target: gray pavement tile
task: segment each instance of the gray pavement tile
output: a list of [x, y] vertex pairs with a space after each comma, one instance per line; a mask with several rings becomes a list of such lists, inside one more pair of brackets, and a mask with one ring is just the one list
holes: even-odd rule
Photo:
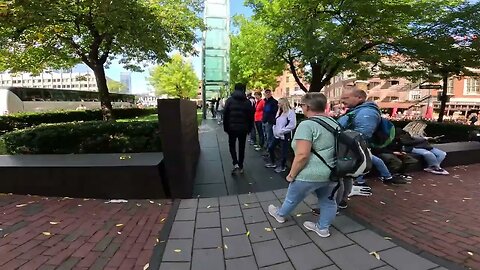
[[324, 267], [317, 270], [341, 270], [341, 269], [334, 265], [332, 265], [330, 266]]
[[224, 206], [239, 205], [238, 197], [236, 196], [224, 196], [219, 198], [219, 202], [220, 206]]
[[361, 246], [370, 251], [379, 251], [391, 248], [396, 246], [393, 242], [386, 240], [382, 237], [374, 232], [370, 230], [365, 230], [353, 233], [352, 233], [345, 235], [354, 241]]
[[165, 248], [162, 261], [165, 262], [191, 262], [192, 244], [193, 239], [169, 239]]
[[281, 206], [281, 202], [278, 199], [274, 198], [276, 199], [272, 200], [260, 202], [261, 206], [264, 211], [264, 212], [268, 212], [268, 207], [269, 205], [273, 205], [279, 207]]
[[302, 202], [298, 204], [296, 208], [292, 211], [293, 212], [290, 214], [294, 216], [298, 214], [311, 213], [311, 209], [308, 205], [303, 202]]
[[319, 237], [315, 232], [311, 231], [307, 232], [307, 235], [313, 240], [316, 245], [320, 247], [323, 251], [327, 251], [354, 244], [354, 242], [352, 241], [343, 234], [339, 232], [335, 229], [331, 227], [330, 230], [330, 237], [325, 238]]
[[[212, 184], [223, 184], [224, 186], [225, 180], [223, 176], [224, 175], [218, 175], [214, 177], [210, 176], [205, 176], [197, 175], [195, 179], [195, 185]], [[204, 175], [209, 173], [205, 172]]]
[[279, 228], [288, 227], [293, 225], [297, 225], [294, 219], [287, 219], [284, 223], [280, 223], [275, 220], [275, 218], [274, 218], [267, 213], [266, 214], [268, 220], [272, 226], [272, 228]]
[[[221, 162], [221, 160], [219, 150], [217, 147], [214, 147], [210, 148], [202, 148], [201, 151], [199, 159], [201, 160], [212, 161]], [[212, 141], [212, 146], [218, 146], [218, 143], [215, 142], [214, 144]]]
[[211, 213], [197, 213], [197, 218], [196, 225], [195, 223], [196, 228], [205, 228], [220, 227], [220, 219], [219, 212], [215, 212]]
[[[374, 270], [396, 270], [396, 269], [392, 267], [387, 265], [388, 266], [384, 266], [379, 268], [375, 268]], [[432, 269], [435, 270], [437, 269]], [[446, 270], [448, 269], [443, 269]]]
[[237, 217], [239, 218], [223, 219], [221, 220], [222, 226], [222, 232], [223, 236], [230, 236], [235, 235], [246, 234], [246, 229], [243, 218], [241, 217]]
[[260, 203], [256, 202], [258, 203], [246, 203], [240, 204], [241, 209], [245, 209], [256, 208], [261, 207]]
[[249, 194], [244, 194], [238, 195], [238, 197], [240, 204], [243, 204], [248, 203], [246, 204], [254, 203], [258, 202], [258, 198], [256, 197], [255, 193], [251, 193]]
[[343, 270], [368, 270], [385, 265], [383, 261], [378, 260], [368, 252], [359, 246], [357, 245], [349, 246], [333, 250], [326, 252], [326, 253], [334, 262], [337, 266]]
[[311, 239], [305, 234], [299, 226], [288, 226], [290, 227], [279, 228], [275, 230], [276, 233], [278, 238], [282, 244], [283, 248], [287, 248], [304, 244], [309, 243], [311, 243]]
[[334, 264], [314, 243], [309, 243], [309, 244], [298, 246], [291, 248], [285, 250], [296, 270], [306, 270], [315, 269]]
[[290, 262], [284, 262], [286, 263], [282, 263], [265, 267], [259, 269], [262, 270], [295, 270]]
[[275, 190], [273, 191], [274, 193], [277, 197], [279, 199], [280, 199], [282, 202], [285, 197], [286, 197], [287, 189], [278, 189], [280, 190]]
[[218, 212], [220, 211], [219, 207], [206, 207], [202, 208], [199, 208], [197, 209], [197, 213], [205, 213]]
[[[432, 269], [435, 270], [449, 270], [443, 267], [439, 267], [437, 268]], [[383, 270], [383, 269], [382, 268], [382, 270]]]
[[182, 199], [179, 206], [180, 209], [185, 208], [197, 208], [198, 203], [198, 199]]
[[313, 222], [317, 222], [319, 218], [318, 216], [313, 215], [313, 213], [311, 211], [307, 213], [301, 213], [294, 215], [293, 214], [293, 219], [297, 222], [298, 226], [300, 226], [302, 230], [306, 232], [308, 231], [303, 225], [304, 222], [307, 221]]
[[439, 266], [419, 256], [400, 247], [396, 247], [391, 249], [379, 252], [380, 258], [392, 266], [400, 270], [424, 270], [433, 268]]
[[346, 216], [337, 216], [333, 222], [332, 224], [336, 229], [345, 234], [346, 234], [358, 231], [365, 229], [365, 227], [352, 219]]
[[268, 222], [263, 222], [261, 223], [247, 224], [247, 229], [250, 233], [249, 238], [252, 244], [253, 243], [269, 240], [276, 239], [276, 236], [274, 232], [273, 228], [270, 227], [270, 223]]
[[212, 207], [217, 207], [219, 206], [219, 202], [218, 198], [201, 198], [200, 200], [199, 198], [198, 208], [205, 208], [209, 206]]
[[256, 195], [258, 199], [259, 202], [269, 201], [278, 199], [272, 191], [267, 191], [265, 192], [260, 192], [256, 193]]
[[243, 209], [243, 213], [244, 219], [246, 224], [252, 223], [256, 223], [260, 222], [267, 221], [266, 215], [262, 209], [263, 208], [257, 207], [259, 208]]
[[195, 231], [194, 242], [194, 249], [203, 248], [215, 248], [222, 247], [221, 230], [220, 228], [210, 228], [206, 229], [198, 229]]
[[241, 257], [248, 256], [252, 255], [252, 248], [249, 241], [248, 236], [244, 235], [238, 235], [236, 236], [231, 236], [225, 237], [223, 238], [224, 244], [224, 248], [225, 258], [228, 259]]
[[225, 218], [241, 217], [242, 216], [242, 212], [239, 205], [235, 205], [231, 206], [226, 206], [220, 207], [220, 214], [222, 219]]
[[219, 196], [224, 196], [228, 195], [227, 189], [225, 183], [214, 183], [210, 184], [196, 184], [194, 185], [193, 194], [194, 197], [205, 198], [209, 198]]
[[245, 257], [241, 258], [226, 260], [226, 270], [243, 270], [250, 269], [254, 270], [258, 268], [256, 264], [255, 259], [253, 256], [248, 256], [250, 257]]
[[196, 209], [194, 208], [187, 208], [185, 209], [178, 209], [178, 210], [175, 217], [175, 221], [194, 221], [196, 216]]
[[191, 270], [206, 270], [204, 269], [213, 270], [224, 270], [225, 266], [223, 254], [222, 249], [214, 248], [216, 249], [193, 249], [192, 266]]
[[288, 258], [283, 248], [278, 240], [272, 240], [253, 244], [252, 246], [258, 266], [260, 267], [269, 266], [275, 264], [277, 264], [288, 261]]
[[193, 238], [194, 232], [195, 222], [193, 221], [175, 221], [172, 226], [172, 227], [169, 238], [172, 239], [178, 239]]
[[190, 270], [190, 263], [188, 262], [182, 262], [170, 263], [165, 262], [161, 263], [159, 270]]

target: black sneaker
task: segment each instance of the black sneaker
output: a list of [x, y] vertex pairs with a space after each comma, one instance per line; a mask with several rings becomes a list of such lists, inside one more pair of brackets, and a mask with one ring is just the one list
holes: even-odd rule
[[355, 181], [353, 184], [354, 186], [365, 187], [369, 187], [369, 186], [366, 182], [360, 183], [359, 183]]
[[320, 215], [320, 209], [318, 208], [313, 208], [312, 211], [313, 215], [318, 216]]
[[385, 177], [381, 177], [382, 182], [386, 184], [405, 184], [408, 182], [405, 179], [399, 176], [394, 176], [392, 177], [388, 177], [390, 178]]
[[338, 204], [338, 208], [342, 209], [346, 209], [348, 206], [348, 205], [347, 201], [343, 200]]

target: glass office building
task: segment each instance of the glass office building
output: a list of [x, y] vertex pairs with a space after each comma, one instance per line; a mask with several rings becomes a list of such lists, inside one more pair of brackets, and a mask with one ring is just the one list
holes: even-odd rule
[[[206, 28], [203, 34], [202, 61], [203, 70], [202, 71], [202, 94], [204, 105], [206, 100], [212, 99], [220, 96], [221, 89], [228, 88], [230, 68], [229, 69], [230, 31], [230, 9], [229, 0], [205, 0], [204, 20]], [[204, 110], [207, 107], [203, 106]]]

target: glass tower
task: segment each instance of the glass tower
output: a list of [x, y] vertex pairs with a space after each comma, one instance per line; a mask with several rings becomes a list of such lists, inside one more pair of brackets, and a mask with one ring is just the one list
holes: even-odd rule
[[204, 21], [207, 29], [203, 32], [202, 61], [202, 84], [203, 110], [204, 118], [206, 115], [206, 101], [215, 98], [219, 97], [223, 89], [228, 89], [230, 66], [229, 60], [230, 42], [230, 9], [229, 0], [205, 0]]

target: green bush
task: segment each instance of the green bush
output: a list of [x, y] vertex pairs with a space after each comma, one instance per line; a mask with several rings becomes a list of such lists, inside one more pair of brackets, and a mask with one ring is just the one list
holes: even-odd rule
[[[102, 114], [100, 110], [87, 110], [85, 111], [61, 111], [55, 112], [33, 113], [23, 113], [4, 116], [0, 116], [0, 134], [1, 134], [18, 129], [22, 129], [35, 126], [46, 123], [60, 123], [80, 121], [95, 121], [102, 120]], [[145, 109], [135, 108], [127, 108], [125, 109], [114, 109], [114, 116], [118, 119], [126, 119], [145, 116], [156, 113], [156, 108], [149, 108]]]
[[36, 127], [13, 131], [3, 135], [3, 140], [7, 154], [70, 154], [93, 153], [122, 153], [145, 152], [161, 152], [161, 144], [158, 126], [158, 121], [118, 122], [96, 121], [84, 122], [53, 124], [44, 124]]

